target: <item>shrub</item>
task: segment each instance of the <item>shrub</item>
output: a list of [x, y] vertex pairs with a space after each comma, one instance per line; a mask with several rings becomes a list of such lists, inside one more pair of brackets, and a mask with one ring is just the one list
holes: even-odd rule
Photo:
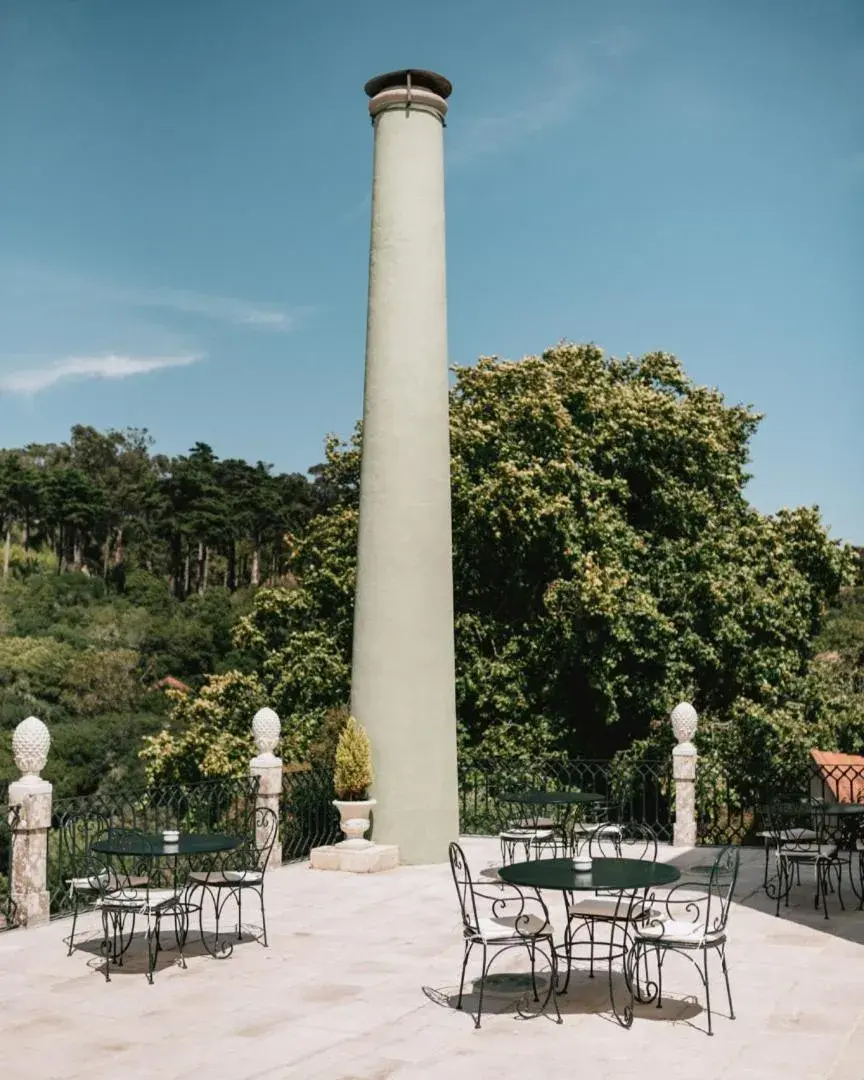
[[350, 717], [339, 736], [335, 754], [335, 764], [334, 787], [339, 798], [348, 801], [362, 800], [366, 798], [368, 789], [373, 780], [373, 772], [370, 741], [366, 730], [358, 724], [354, 717]]

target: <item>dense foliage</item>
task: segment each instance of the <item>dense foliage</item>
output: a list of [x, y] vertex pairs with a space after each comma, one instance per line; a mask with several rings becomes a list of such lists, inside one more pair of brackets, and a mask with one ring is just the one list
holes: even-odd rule
[[[134, 566], [170, 580], [175, 597], [205, 592], [210, 583], [222, 584], [230, 590], [277, 580], [287, 571], [296, 537], [316, 510], [327, 503], [326, 485], [297, 474], [273, 474], [271, 466], [259, 461], [254, 465], [238, 459], [219, 459], [208, 445], [198, 442], [187, 454], [174, 457], [151, 453], [152, 442], [146, 430], [97, 432], [93, 427], [74, 426], [68, 442], [0, 452], [0, 536], [4, 543], [2, 578], [8, 578], [14, 541], [18, 539], [27, 553], [48, 545], [56, 558], [58, 570], [79, 570], [123, 584], [125, 574]], [[19, 564], [26, 570], [32, 561], [26, 554]]]
[[[326, 485], [296, 475], [276, 476], [266, 465], [219, 459], [200, 442], [185, 456], [172, 459], [151, 453], [147, 432], [100, 432], [78, 425], [67, 443], [0, 452], [0, 534], [4, 540], [0, 601], [0, 730], [8, 731], [27, 714], [37, 714], [50, 725], [53, 746], [47, 772], [61, 797], [113, 786], [135, 786], [145, 779], [139, 752], [143, 736], [161, 730], [170, 704], [162, 680], [170, 675], [178, 687], [199, 687], [205, 676], [244, 669], [251, 660], [233, 648], [233, 631], [238, 619], [248, 611], [256, 582], [291, 582], [290, 565], [296, 538], [328, 499]], [[8, 738], [0, 739], [0, 779], [14, 775]]]
[[[669, 751], [663, 718], [675, 700], [689, 696], [704, 716], [703, 737], [723, 731], [713, 753], [727, 765], [747, 750], [746, 767], [765, 770], [760, 745], [776, 756], [794, 733], [796, 755], [814, 738], [851, 746], [863, 729], [858, 692], [842, 689], [837, 668], [811, 667], [815, 640], [851, 571], [852, 554], [829, 539], [815, 509], [783, 510], [769, 517], [755, 512], [745, 497], [749, 443], [760, 417], [744, 406], [728, 406], [718, 391], [693, 385], [675, 358], [662, 352], [618, 361], [592, 346], [561, 345], [516, 363], [483, 357], [474, 367], [458, 368], [451, 396], [451, 421], [458, 710], [462, 764], [562, 755], [603, 756], [631, 748], [632, 755]], [[285, 720], [284, 756], [306, 756], [327, 712], [348, 698], [359, 481], [360, 429], [347, 446], [330, 439], [320, 477], [331, 501], [309, 524], [291, 565], [297, 580], [288, 587], [262, 588], [233, 632], [243, 667], [212, 679], [197, 698], [177, 699], [171, 724], [145, 747], [151, 777], [206, 775], [240, 768], [251, 749], [247, 718], [261, 704], [273, 705]]]

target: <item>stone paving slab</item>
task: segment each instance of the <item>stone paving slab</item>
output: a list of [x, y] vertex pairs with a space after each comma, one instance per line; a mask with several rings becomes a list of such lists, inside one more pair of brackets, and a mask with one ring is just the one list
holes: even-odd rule
[[[607, 978], [601, 965], [595, 980], [578, 970], [561, 1002], [562, 1026], [544, 1017], [522, 1021], [506, 998], [490, 1000], [481, 1030], [475, 1031], [470, 1016], [437, 1003], [457, 986], [462, 950], [456, 896], [447, 866], [403, 868], [371, 876], [321, 872], [296, 864], [274, 871], [267, 878], [267, 913], [270, 949], [246, 939], [223, 961], [190, 946], [185, 971], [171, 952], [163, 957], [153, 987], [147, 984], [137, 942], [128, 966], [113, 970], [110, 984], [97, 969], [98, 953], [81, 948], [67, 959], [63, 942], [71, 922], [0, 934], [0, 1076], [24, 1080], [102, 1080], [204, 1076], [218, 1080], [464, 1080], [581, 1076], [599, 1080], [642, 1080], [668, 1074], [695, 1080], [864, 1080], [864, 915], [848, 895], [845, 915], [831, 896], [828, 920], [813, 910], [811, 887], [798, 888], [778, 920], [761, 890], [761, 854], [745, 850], [736, 904], [730, 918], [729, 966], [737, 1020], [728, 1020], [719, 963], [714, 970], [715, 1037], [707, 1038], [700, 980], [686, 962], [672, 955], [664, 969], [665, 1008], [639, 1007], [631, 1030], [620, 1029], [610, 1015]], [[497, 843], [471, 837], [463, 842], [474, 872], [496, 861]], [[662, 858], [685, 866], [708, 861], [710, 852], [663, 849]], [[97, 919], [79, 919], [82, 942], [96, 935]], [[515, 952], [509, 970], [527, 970]], [[558, 896], [547, 897], [554, 921]], [[244, 922], [257, 916], [244, 905]]]

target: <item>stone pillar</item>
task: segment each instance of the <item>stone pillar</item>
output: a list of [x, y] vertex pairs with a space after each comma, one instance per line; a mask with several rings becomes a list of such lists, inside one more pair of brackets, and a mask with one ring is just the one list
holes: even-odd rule
[[449, 394], [446, 303], [443, 129], [451, 83], [429, 71], [405, 70], [376, 77], [365, 85], [374, 128], [371, 240], [351, 703], [353, 713], [370, 734], [375, 774], [374, 842], [397, 846], [405, 863], [432, 863], [446, 860], [448, 843], [458, 836], [449, 425]]
[[673, 751], [673, 778], [675, 789], [675, 818], [673, 832], [673, 845], [677, 847], [692, 847], [696, 845], [697, 833], [695, 784], [697, 763], [697, 750], [692, 741], [698, 722], [698, 714], [690, 703], [679, 703], [671, 713], [670, 719], [678, 744]]
[[[259, 754], [250, 761], [250, 775], [258, 778], [257, 807], [270, 809], [275, 813], [277, 822], [275, 839], [265, 870], [282, 866], [282, 851], [279, 825], [283, 772], [283, 761], [273, 753], [281, 735], [281, 722], [275, 711], [268, 708], [262, 708], [255, 715], [252, 722], [253, 735]], [[269, 837], [269, 830], [266, 822], [256, 826], [256, 843], [263, 848]]]
[[12, 736], [13, 757], [22, 777], [8, 786], [9, 805], [19, 807], [18, 818], [12, 817], [12, 851], [10, 893], [13, 917], [20, 926], [33, 926], [48, 922], [50, 915], [50, 897], [47, 887], [47, 843], [52, 814], [52, 784], [39, 776], [45, 765], [50, 744], [50, 735], [42, 720], [32, 716], [19, 723]]

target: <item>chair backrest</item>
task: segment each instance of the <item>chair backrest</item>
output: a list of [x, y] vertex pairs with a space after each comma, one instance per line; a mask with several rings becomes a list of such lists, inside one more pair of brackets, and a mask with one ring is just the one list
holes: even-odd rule
[[90, 844], [105, 834], [109, 827], [109, 820], [107, 816], [91, 812], [79, 814], [61, 814], [58, 825], [58, 860], [62, 875], [67, 878], [85, 876], [90, 865], [89, 852]]
[[622, 825], [610, 821], [599, 823], [588, 838], [587, 849], [589, 858], [621, 858], [645, 860], [656, 862], [658, 851], [658, 842], [655, 834], [650, 826], [637, 822], [629, 822]]
[[[104, 840], [110, 842], [112, 854], [107, 855], [88, 849], [85, 867], [79, 875], [92, 879], [96, 876], [97, 882], [91, 880], [90, 885], [103, 897], [109, 892], [114, 899], [147, 898], [151, 889], [158, 886], [153, 876], [158, 869], [151, 855], [161, 848], [161, 840], [134, 828], [108, 827], [101, 836], [93, 836], [93, 842]], [[107, 866], [108, 873], [103, 873]]]
[[241, 868], [256, 871], [263, 871], [267, 868], [276, 839], [278, 831], [278, 817], [275, 811], [269, 807], [257, 806], [254, 813], [253, 832], [246, 845], [242, 846], [240, 850], [244, 852], [248, 859], [249, 864]]
[[715, 858], [707, 884], [707, 899], [705, 915], [705, 925], [706, 933], [719, 932], [725, 930], [740, 866], [740, 848], [729, 845], [721, 849]]
[[763, 824], [773, 846], [777, 848], [782, 847], [789, 854], [793, 854], [797, 851], [806, 852], [815, 844], [822, 844], [830, 841], [831, 835], [828, 818], [829, 808], [823, 802], [809, 800], [798, 802], [782, 802], [776, 801], [765, 806], [762, 811]]
[[458, 897], [463, 925], [466, 929], [477, 930], [478, 926], [478, 918], [476, 901], [472, 879], [465, 855], [459, 844], [452, 841], [449, 846], [449, 858], [452, 874]]

